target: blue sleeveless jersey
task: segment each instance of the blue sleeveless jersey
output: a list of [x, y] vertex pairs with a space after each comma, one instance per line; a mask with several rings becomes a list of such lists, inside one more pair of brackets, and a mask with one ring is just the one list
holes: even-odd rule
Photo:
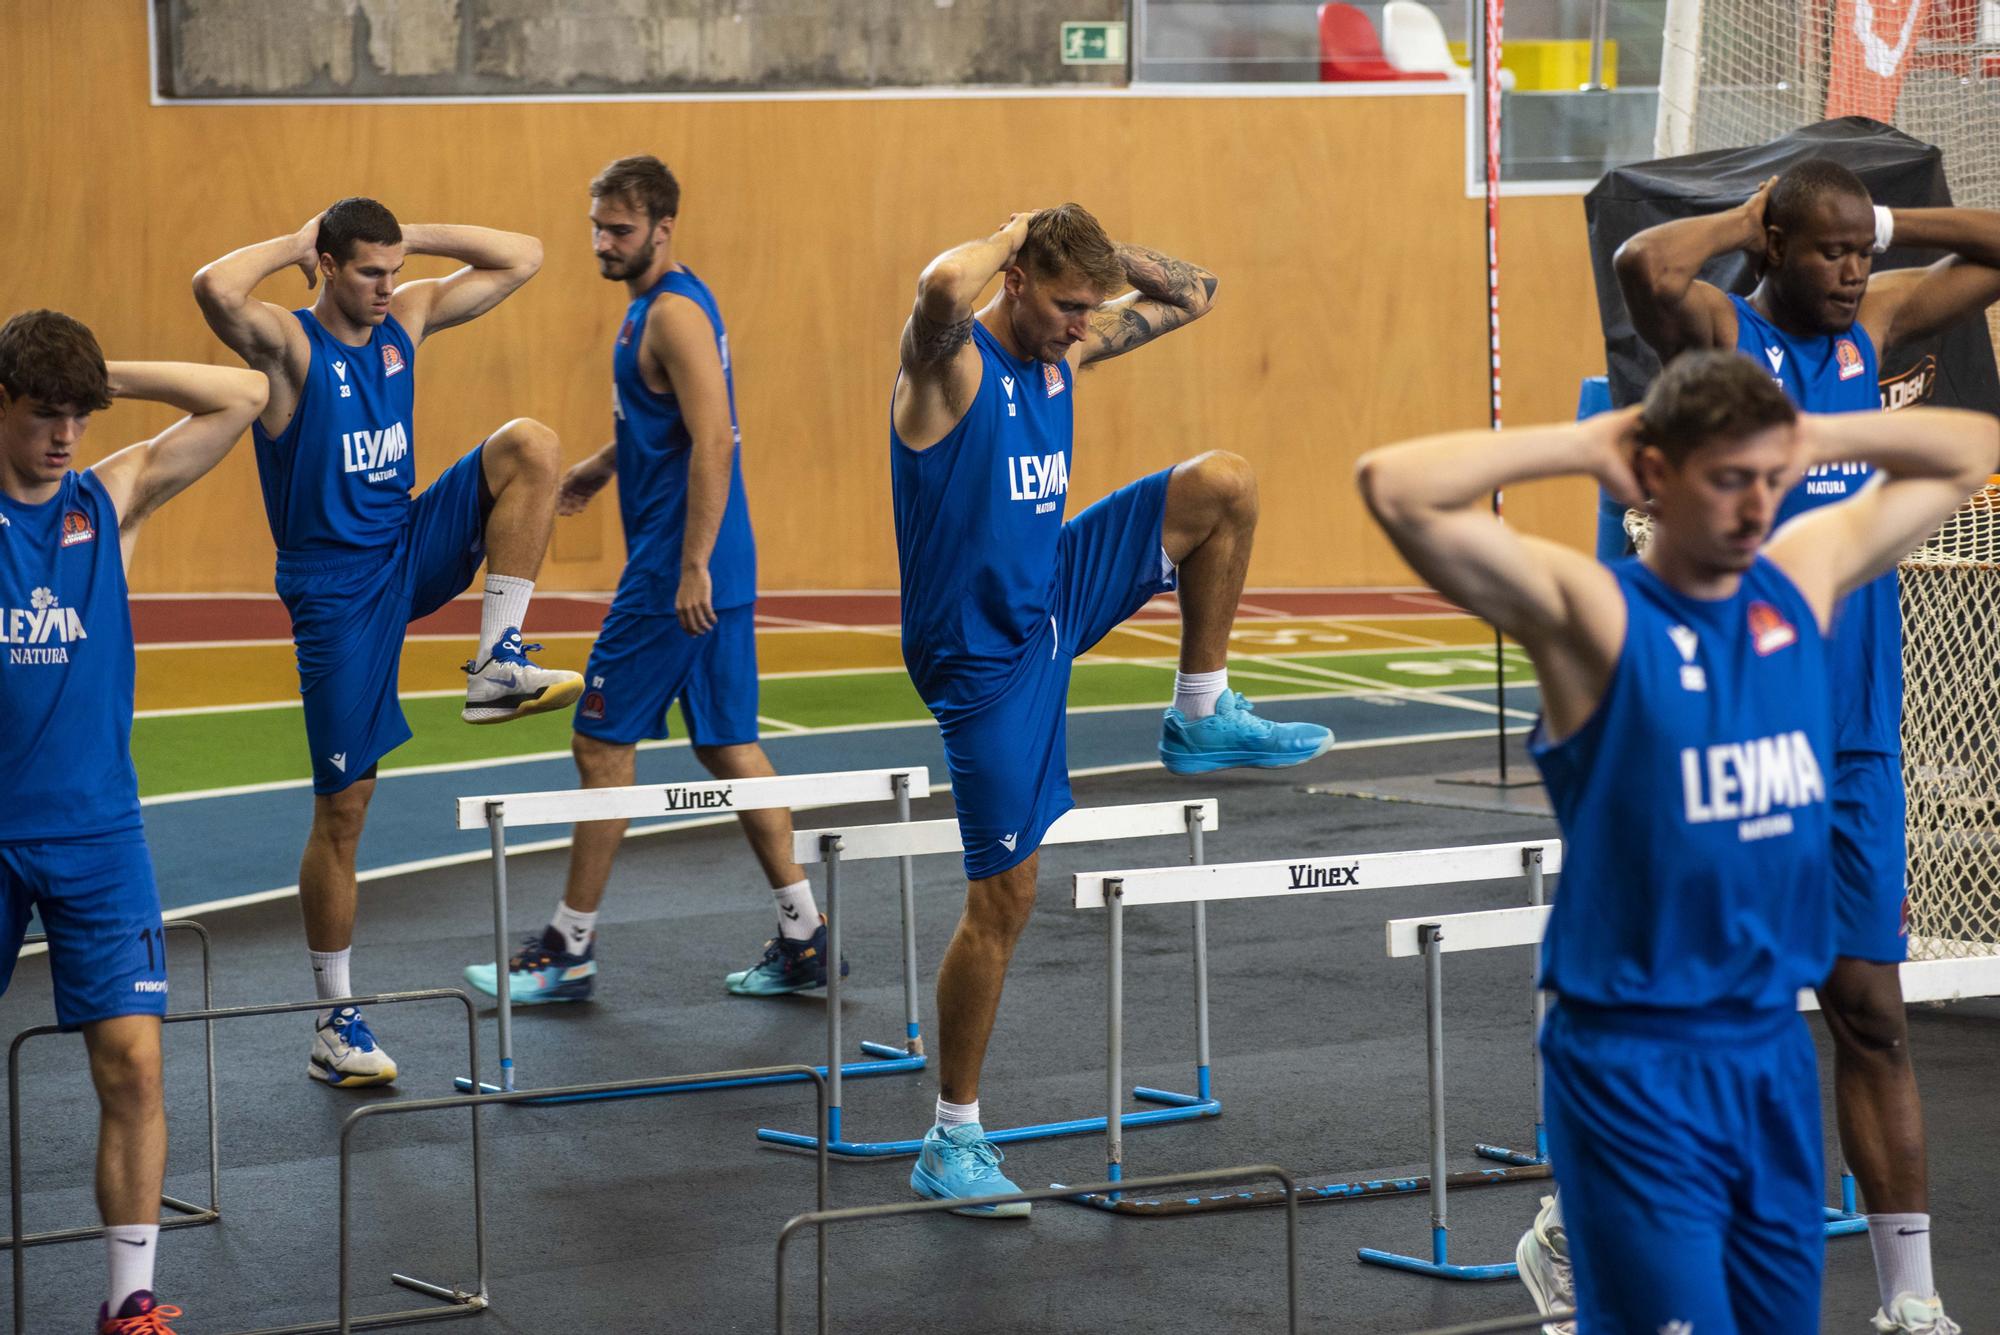
[[393, 315], [372, 331], [368, 342], [355, 348], [336, 340], [306, 308], [294, 312], [312, 346], [308, 368], [295, 412], [283, 432], [272, 438], [258, 422], [253, 437], [269, 525], [281, 555], [333, 556], [394, 546], [406, 529], [415, 474], [413, 454], [414, 344]]
[[749, 604], [756, 599], [755, 551], [741, 466], [741, 433], [737, 421], [728, 340], [718, 305], [707, 286], [688, 269], [669, 270], [653, 288], [630, 303], [613, 352], [618, 493], [628, 559], [617, 600], [634, 611], [670, 614], [674, 609], [685, 535], [692, 438], [675, 394], [654, 392], [644, 381], [639, 364], [647, 318], [655, 300], [665, 293], [681, 296], [701, 307], [713, 330], [727, 385], [734, 449], [728, 498], [709, 563], [713, 605], [719, 609]]
[[1707, 601], [1680, 595], [1634, 558], [1612, 564], [1629, 616], [1618, 662], [1598, 709], [1577, 733], [1551, 746], [1538, 733], [1531, 743], [1565, 839], [1563, 876], [1543, 945], [1541, 982], [1564, 1000], [1602, 1007], [1656, 1009], [1791, 1008], [1798, 988], [1819, 985], [1831, 968], [1835, 947], [1828, 790], [1832, 778], [1826, 648], [1805, 598], [1778, 567], [1760, 556], [1731, 598]]
[[[1835, 750], [1899, 754], [1903, 683], [1898, 576], [1893, 570], [1852, 593], [1843, 603], [1832, 629], [1836, 667], [1833, 680]], [[1766, 369], [1800, 409], [1819, 414], [1881, 410], [1878, 357], [1869, 335], [1858, 322], [1842, 335], [1789, 335], [1765, 320], [1743, 297], [1731, 295], [1738, 317], [1738, 350]], [[1868, 464], [1846, 463], [1815, 466], [1785, 498], [1776, 517], [1779, 525], [1806, 511], [1851, 497], [1873, 474]]]
[[116, 507], [93, 472], [70, 472], [52, 500], [27, 506], [0, 494], [0, 844], [81, 838], [141, 829], [136, 776], [130, 754], [134, 691], [134, 649]]
[[933, 710], [977, 707], [1005, 690], [1017, 652], [1049, 622], [1073, 440], [1072, 374], [1067, 364], [1016, 358], [976, 319], [971, 333], [983, 363], [979, 389], [961, 419], [939, 443], [920, 451], [909, 449], [891, 429], [892, 482], [901, 585], [902, 646], [906, 663], [919, 690]]

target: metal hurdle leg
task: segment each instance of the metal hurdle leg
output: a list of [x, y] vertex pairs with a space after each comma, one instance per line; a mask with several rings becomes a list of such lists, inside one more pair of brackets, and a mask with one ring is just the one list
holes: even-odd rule
[[[1122, 1184], [1115, 1180], [1079, 1188], [1054, 1187], [983, 1198], [994, 1203], [1031, 1202], [1065, 1199], [1077, 1191], [1103, 1195], [1124, 1186], [1142, 1190], [1165, 1189], [1194, 1183], [1270, 1177], [1281, 1183], [1287, 1205], [1286, 1246], [1288, 1332], [1298, 1335], [1298, 1261], [1297, 1189], [1291, 1173], [1272, 1165], [1252, 1165], [1135, 1179]], [[954, 1210], [963, 1203], [956, 1200], [928, 1200], [818, 1211], [790, 1219], [780, 1231], [776, 1251], [776, 1332], [784, 1335], [788, 1314], [785, 1275], [787, 1248], [791, 1237], [802, 1228], [815, 1227], [821, 1239], [821, 1266], [816, 1330], [824, 1335], [828, 1325], [824, 1264], [824, 1233], [827, 1225]]]
[[[477, 1189], [480, 1144], [476, 1114], [470, 1127], [475, 1168], [474, 1215], [475, 1248], [482, 1284], [476, 1293], [434, 1285], [399, 1274], [390, 1276], [394, 1283], [442, 1300], [449, 1306], [419, 1308], [367, 1317], [349, 1324], [344, 1318], [347, 1296], [345, 1256], [347, 1229], [344, 1194], [341, 1221], [342, 1256], [341, 1295], [343, 1320], [256, 1330], [237, 1335], [323, 1335], [328, 1332], [399, 1325], [475, 1314], [487, 1305], [484, 1289], [485, 1251], [483, 1208]], [[173, 1013], [163, 1017], [163, 1024], [200, 1023], [210, 1027], [217, 1020], [317, 1011], [331, 1005], [387, 1005], [452, 999], [465, 1009], [468, 1070], [477, 1070], [477, 1018], [471, 996], [454, 989], [434, 989], [368, 996], [219, 1008]], [[21, 1048], [29, 1038], [64, 1032], [58, 1025], [44, 1025], [24, 1030], [14, 1038], [8, 1053], [10, 1212], [13, 1237], [25, 1236], [19, 1069]], [[13, 1248], [13, 1335], [26, 1335], [26, 1247]], [[402, 1102], [369, 1106], [358, 1111], [377, 1112], [406, 1105]], [[482, 1102], [496, 1096], [472, 1095], [469, 1101]]]
[[[845, 1063], [839, 1070], [848, 1077], [870, 1077], [920, 1070], [928, 1066], [919, 1027], [915, 953], [914, 902], [912, 859], [901, 858], [901, 891], [903, 916], [906, 1041], [902, 1047], [863, 1040], [859, 1046], [872, 1060]], [[507, 981], [507, 901], [504, 835], [504, 802], [486, 803], [492, 847], [495, 927], [496, 981], [502, 1083], [498, 1085], [458, 1077], [454, 1086], [462, 1092], [515, 1092], [511, 1028], [511, 988]], [[553, 1104], [693, 1093], [708, 1090], [793, 1082], [803, 1078], [786, 1068], [785, 1073], [752, 1077], [725, 1076], [708, 1083], [661, 1081], [651, 1086], [618, 1081], [616, 1092], [528, 1091], [533, 1097], [507, 1101], [511, 1104]], [[835, 867], [828, 862], [829, 985], [829, 1013], [838, 1014], [839, 922], [833, 906]], [[910, 821], [909, 775], [892, 776], [899, 821]], [[838, 1044], [829, 1049], [829, 1064], [837, 1060]]]
[[[989, 1143], [1003, 1144], [1106, 1131], [1113, 1163], [1118, 1153], [1117, 1128], [1132, 1128], [1218, 1115], [1223, 1105], [1210, 1094], [1207, 1039], [1206, 921], [1196, 904], [1197, 1030], [1197, 1095], [1137, 1086], [1133, 1097], [1165, 1107], [1118, 1115], [1122, 1079], [1112, 1062], [1108, 1115], [993, 1130], [986, 1133]], [[833, 1069], [830, 1122], [834, 1137], [830, 1152], [845, 1159], [915, 1155], [921, 1151], [923, 1139], [853, 1143], [841, 1137], [841, 1076]], [[837, 958], [838, 938], [837, 894], [840, 838], [829, 834], [821, 842], [827, 872], [829, 949]], [[829, 962], [829, 1065], [839, 1049], [838, 968]], [[761, 1127], [756, 1134], [761, 1141], [791, 1148], [816, 1149], [814, 1136]], [[1197, 866], [1202, 862], [1201, 804], [1187, 804], [1184, 815], [1190, 837], [1190, 861]], [[1122, 1007], [1114, 1000], [1108, 1012], [1109, 1040], [1115, 1053], [1122, 1047]], [[1122, 950], [1108, 950], [1114, 999], [1122, 995]], [[868, 1072], [894, 1063], [875, 1063], [862, 1068]], [[1113, 904], [1110, 916], [1115, 920], [1119, 909]]]
[[[1516, 1166], [1543, 1166], [1549, 1163], [1543, 1092], [1543, 1073], [1537, 1050], [1541, 1028], [1546, 1017], [1546, 996], [1537, 985], [1538, 960], [1531, 959], [1530, 986], [1532, 1023], [1530, 1049], [1534, 1102], [1533, 1152], [1516, 1151], [1503, 1146], [1480, 1143], [1473, 1148], [1478, 1156]], [[1531, 908], [1546, 904], [1542, 848], [1531, 848], [1523, 851], [1524, 872], [1528, 885], [1528, 903]]]
[[1443, 1075], [1442, 928], [1435, 924], [1422, 924], [1418, 930], [1425, 966], [1426, 1030], [1431, 1153], [1430, 1179], [1432, 1254], [1430, 1260], [1368, 1248], [1358, 1249], [1359, 1260], [1443, 1278], [1466, 1280], [1492, 1280], [1516, 1277], [1516, 1264], [1462, 1265], [1449, 1262]]
[[[215, 1051], [213, 1025], [204, 1025], [209, 1202], [205, 1207], [163, 1194], [160, 1203], [175, 1214], [159, 1222], [162, 1231], [204, 1225], [220, 1219], [219, 1136], [217, 1113]], [[195, 920], [179, 919], [163, 922], [165, 931], [190, 931], [197, 937], [202, 957], [202, 1010], [213, 1008], [213, 976], [211, 942], [207, 929]], [[30, 1233], [18, 1240], [22, 1246], [56, 1244], [104, 1236], [102, 1225]], [[0, 1239], [0, 1248], [12, 1248], [17, 1244], [15, 1235]], [[24, 939], [24, 944], [46, 940], [46, 935], [38, 934]]]

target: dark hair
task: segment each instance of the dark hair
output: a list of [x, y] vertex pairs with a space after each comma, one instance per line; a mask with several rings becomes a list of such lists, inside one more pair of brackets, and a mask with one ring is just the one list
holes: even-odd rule
[[1640, 415], [1639, 438], [1642, 443], [1660, 449], [1677, 468], [1696, 449], [1712, 442], [1741, 440], [1769, 428], [1794, 422], [1798, 413], [1781, 387], [1751, 360], [1734, 351], [1704, 350], [1682, 353], [1665, 368], [1648, 389]]
[[111, 404], [106, 365], [97, 340], [85, 324], [53, 310], [37, 309], [15, 315], [0, 327], [0, 384], [11, 397], [34, 399], [51, 407], [66, 407], [89, 412], [102, 410]]
[[1870, 192], [1858, 176], [1848, 168], [1828, 158], [1809, 158], [1791, 167], [1780, 175], [1766, 204], [1766, 224], [1777, 226], [1788, 234], [1807, 226], [1811, 214], [1823, 199], [1833, 195], [1858, 196], [1863, 203], [1872, 203]]
[[1037, 213], [1030, 221], [1016, 262], [1042, 279], [1057, 278], [1069, 273], [1077, 273], [1109, 296], [1125, 287], [1125, 274], [1114, 245], [1100, 223], [1078, 203], [1069, 203]]
[[329, 206], [321, 219], [315, 247], [319, 253], [331, 255], [337, 264], [344, 264], [353, 258], [356, 244], [362, 242], [381, 245], [393, 245], [403, 241], [400, 226], [391, 211], [377, 201], [364, 197], [347, 197]]
[[653, 223], [677, 216], [680, 199], [680, 186], [672, 171], [652, 154], [619, 158], [608, 165], [590, 182], [589, 193], [593, 199], [614, 198], [644, 210]]

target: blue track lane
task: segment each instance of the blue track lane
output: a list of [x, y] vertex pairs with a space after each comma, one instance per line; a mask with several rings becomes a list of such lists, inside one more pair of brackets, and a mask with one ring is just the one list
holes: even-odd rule
[[[145, 807], [145, 821], [164, 904], [169, 910], [293, 886], [313, 804], [309, 788], [161, 803]], [[486, 848], [485, 832], [455, 830], [453, 800], [462, 795], [563, 789], [575, 786], [574, 764], [566, 757], [436, 773], [385, 776], [379, 781], [358, 858], [362, 873]], [[937, 787], [949, 783], [935, 726], [925, 722], [866, 731], [769, 736], [762, 743], [780, 772], [789, 773], [926, 765]], [[1350, 696], [1278, 703], [1267, 710], [1272, 717], [1322, 722], [1345, 744], [1493, 728], [1492, 715], [1413, 699]], [[1156, 706], [1069, 716], [1069, 761], [1073, 771], [1153, 761], [1160, 709]], [[640, 751], [637, 770], [641, 783], [707, 779], [686, 747]], [[509, 847], [566, 836], [565, 826], [524, 829], [509, 839]], [[1532, 687], [1511, 685], [1508, 694], [1509, 709], [1534, 710], [1539, 698]], [[1463, 700], [1491, 702], [1490, 686], [1448, 691]], [[886, 803], [882, 819], [894, 819]]]

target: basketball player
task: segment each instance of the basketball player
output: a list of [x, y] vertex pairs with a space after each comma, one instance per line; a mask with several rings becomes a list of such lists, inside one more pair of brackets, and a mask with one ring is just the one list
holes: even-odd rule
[[[678, 698], [697, 760], [718, 779], [764, 777], [776, 772], [758, 743], [758, 678], [754, 637], [755, 551], [743, 481], [727, 338], [717, 303], [707, 286], [672, 254], [681, 190], [673, 173], [655, 157], [638, 155], [613, 161], [590, 184], [593, 245], [602, 277], [625, 283], [631, 299], [613, 350], [615, 441], [567, 471], [557, 500], [560, 514], [579, 514], [615, 476], [628, 560], [587, 668], [588, 689], [575, 714], [573, 752], [585, 788], [632, 785], [638, 739], [667, 737], [667, 709]], [[522, 1004], [589, 999], [594, 985], [596, 917], [627, 822], [601, 821], [576, 825], [566, 888], [548, 925], [532, 934], [509, 964], [511, 997]], [[777, 899], [778, 930], [756, 965], [725, 977], [726, 990], [743, 995], [777, 995], [825, 985], [826, 938], [807, 877], [792, 857], [789, 811], [739, 812], [739, 819]], [[465, 970], [474, 988], [496, 994], [495, 968], [488, 963]]]
[[[1066, 765], [1065, 705], [1071, 662], [1158, 593], [1179, 587], [1183, 628], [1174, 704], [1166, 712], [1159, 754], [1173, 773], [1298, 764], [1325, 752], [1333, 740], [1325, 727], [1263, 720], [1227, 685], [1226, 650], [1258, 515], [1255, 478], [1242, 458], [1216, 450], [1126, 485], [1065, 523], [1076, 370], [1136, 348], [1207, 313], [1218, 281], [1210, 272], [1139, 246], [1113, 243], [1088, 211], [1072, 204], [1015, 216], [994, 235], [949, 249], [924, 269], [901, 343], [901, 369], [892, 398], [891, 465], [901, 578], [903, 654], [914, 683], [941, 726], [970, 884], [964, 911], [939, 971], [940, 1101], [911, 1180], [918, 1195], [939, 1200], [1013, 1193], [980, 1126], [979, 1079], [1009, 960], [1034, 902], [1038, 846], [1047, 827], [1072, 805]], [[1026, 1216], [1026, 1204], [973, 1204], [959, 1214]], [[996, 276], [1001, 287], [975, 316], [973, 303]]]
[[[1821, 1137], [1815, 1052], [1794, 997], [1826, 977], [1836, 952], [1836, 898], [1831, 876], [1834, 743], [1829, 679], [1841, 662], [1826, 637], [1841, 599], [1878, 576], [1955, 509], [1996, 466], [2000, 429], [1988, 415], [1942, 409], [1801, 417], [1767, 372], [1732, 352], [1690, 352], [1668, 365], [1639, 407], [1568, 425], [1438, 436], [1366, 455], [1358, 468], [1363, 497], [1401, 552], [1432, 586], [1518, 640], [1534, 660], [1544, 713], [1531, 744], [1562, 825], [1567, 865], [1543, 946], [1541, 983], [1558, 998], [1541, 1035], [1551, 1153], [1563, 1195], [1580, 1332], [1818, 1335], [1823, 1250]], [[1508, 529], [1486, 504], [1493, 489], [1566, 474], [1592, 477], [1627, 505], [1650, 496], [1657, 527], [1645, 557], [1611, 564]], [[1768, 535], [1783, 498], [1801, 475], [1839, 461], [1866, 462], [1879, 480]]]
[[[2000, 212], [1965, 209], [1891, 209], [1873, 206], [1863, 182], [1834, 161], [1813, 158], [1772, 179], [1742, 206], [1720, 214], [1671, 222], [1633, 236], [1619, 252], [1615, 266], [1635, 327], [1664, 361], [1689, 348], [1735, 349], [1764, 369], [1804, 412], [1827, 413], [1878, 409], [1878, 351], [1940, 332], [2000, 299]], [[1925, 1143], [1898, 968], [1907, 955], [1905, 801], [1901, 761], [1902, 667], [1898, 580], [1892, 569], [1850, 600], [1835, 636], [1834, 871], [1839, 894], [1838, 957], [1819, 994], [1832, 1038], [1840, 1141], [1869, 1213], [1884, 1332], [1949, 1331], [1932, 1279]], [[1786, 498], [1778, 522], [1853, 494], [1868, 478], [1864, 464], [1844, 460], [1820, 467]], [[1764, 275], [1748, 298], [1730, 295], [1694, 277], [1707, 261], [1739, 248], [1762, 258]], [[1892, 243], [1949, 252], [1930, 267], [1871, 274], [1871, 262]]]
[[[100, 1111], [96, 1188], [106, 1239], [110, 1288], [95, 1327], [104, 1335], [172, 1335], [165, 1322], [181, 1310], [157, 1302], [152, 1293], [167, 1142], [161, 1071], [161, 1022], [167, 1000], [164, 930], [130, 751], [135, 665], [125, 568], [145, 518], [218, 464], [265, 404], [265, 380], [251, 371], [175, 363], [105, 362], [90, 330], [66, 315], [39, 309], [17, 315], [0, 328], [0, 744], [0, 909], [8, 936], [0, 942], [0, 992], [10, 979], [31, 912], [38, 909], [47, 934], [57, 1022], [83, 1034]], [[167, 403], [190, 414], [155, 437], [118, 451], [88, 470], [72, 467], [91, 414], [120, 398]]]
[[[472, 723], [497, 723], [570, 704], [582, 690], [578, 674], [545, 670], [528, 660], [520, 629], [552, 528], [559, 446], [553, 431], [526, 417], [507, 422], [411, 499], [414, 351], [428, 336], [488, 312], [536, 272], [543, 252], [535, 238], [477, 227], [399, 224], [389, 210], [369, 198], [339, 200], [295, 233], [232, 252], [196, 274], [195, 293], [211, 329], [270, 382], [270, 400], [255, 428], [255, 443], [267, 514], [278, 551], [276, 586], [292, 618], [313, 776], [314, 816], [300, 868], [300, 893], [317, 996], [347, 997], [356, 894], [355, 859], [379, 759], [411, 736], [396, 694], [406, 624], [443, 606], [469, 584], [483, 557], [488, 562], [480, 632], [461, 717]], [[398, 1072], [356, 1007], [330, 1008], [318, 1018], [307, 1072], [334, 1086], [364, 1086], [391, 1082]], [[293, 265], [324, 285], [312, 307], [291, 312], [253, 298], [259, 282]], [[448, 256], [466, 265], [445, 278], [397, 284], [396, 276], [409, 253]]]

